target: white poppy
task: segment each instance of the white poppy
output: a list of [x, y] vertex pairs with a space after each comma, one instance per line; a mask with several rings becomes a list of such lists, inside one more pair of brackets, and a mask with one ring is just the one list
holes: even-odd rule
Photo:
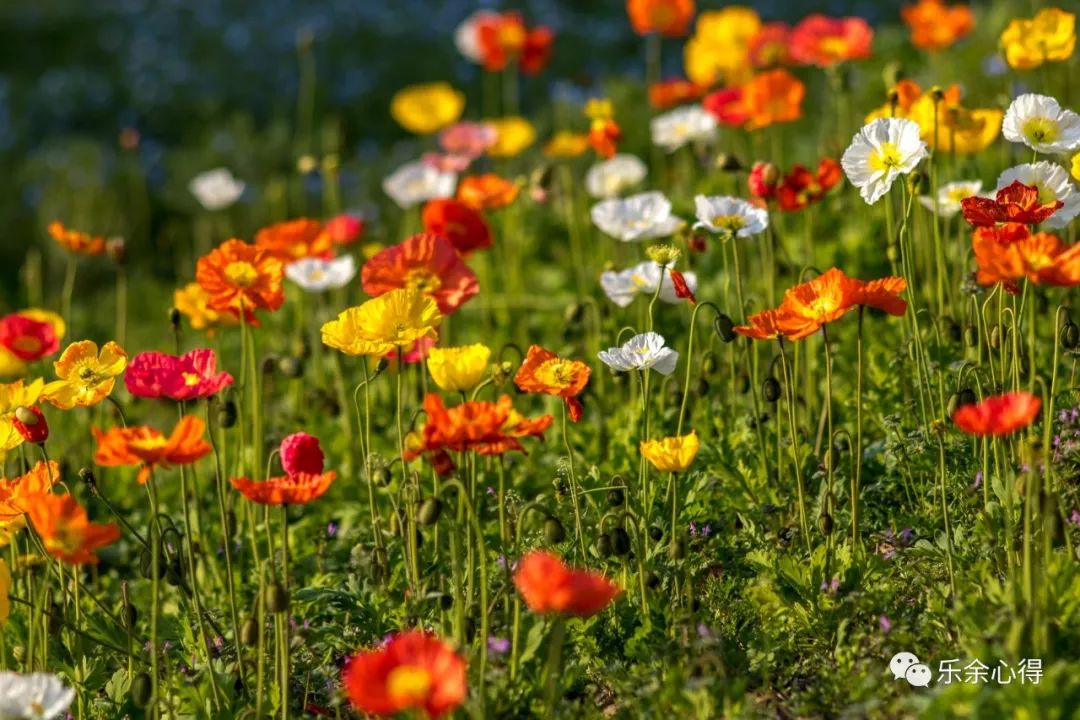
[[728, 196], [712, 196], [696, 195], [695, 200], [695, 214], [698, 220], [694, 228], [704, 228], [713, 233], [724, 234], [729, 233], [739, 237], [747, 237], [764, 231], [768, 225], [768, 212], [742, 199]]
[[717, 127], [716, 118], [698, 105], [688, 105], [654, 117], [650, 123], [652, 142], [669, 152], [673, 152], [687, 144], [708, 141], [714, 138]]
[[[952, 182], [939, 186], [937, 196], [936, 211], [938, 215], [945, 217], [952, 217], [962, 210], [961, 201], [969, 197], [978, 196], [982, 188], [982, 181], [975, 180], [973, 181], [960, 181]], [[919, 202], [931, 212], [935, 212], [935, 200], [933, 196], [926, 195], [918, 197]]]
[[355, 277], [357, 270], [353, 256], [347, 254], [330, 260], [312, 257], [306, 258], [293, 262], [286, 266], [285, 273], [287, 277], [307, 292], [320, 293], [332, 289], [337, 289], [345, 286]]
[[1039, 191], [1039, 202], [1045, 204], [1057, 200], [1062, 201], [1064, 205], [1042, 224], [1048, 228], [1058, 229], [1066, 227], [1080, 212], [1080, 190], [1071, 182], [1069, 174], [1059, 165], [1046, 161], [1040, 161], [1036, 163], [1019, 165], [1004, 171], [997, 180], [997, 189], [999, 190], [1017, 181], [1029, 186], [1035, 186]]
[[66, 686], [56, 675], [49, 673], [36, 673], [26, 674], [4, 671], [0, 673], [0, 718], [7, 720], [51, 720], [60, 716], [67, 711], [75, 696], [75, 690]]
[[842, 156], [841, 164], [849, 181], [858, 188], [863, 199], [869, 204], [874, 204], [888, 192], [897, 177], [910, 173], [927, 154], [927, 147], [920, 137], [920, 129], [918, 124], [910, 120], [897, 118], [879, 118], [866, 125], [855, 134], [851, 143]]
[[466, 59], [475, 64], [481, 64], [483, 56], [478, 34], [477, 27], [480, 22], [498, 20], [498, 13], [488, 10], [477, 10], [464, 20], [456, 29], [454, 35], [455, 46]]
[[589, 168], [585, 177], [585, 188], [589, 195], [595, 198], [612, 198], [616, 197], [626, 190], [640, 183], [647, 175], [646, 165], [636, 156], [628, 154], [616, 154], [610, 158], [596, 163]]
[[414, 161], [401, 166], [383, 180], [383, 189], [399, 207], [406, 209], [432, 199], [451, 197], [454, 193], [458, 176], [452, 172], [445, 172], [421, 161]]
[[245, 183], [235, 178], [229, 169], [220, 167], [202, 173], [194, 177], [189, 184], [189, 190], [206, 210], [215, 211], [224, 209], [234, 204], [242, 194], [245, 188]]
[[1023, 143], [1037, 152], [1046, 153], [1062, 153], [1080, 146], [1080, 114], [1062, 108], [1055, 98], [1036, 94], [1025, 94], [1016, 98], [1010, 105], [1004, 117], [1002, 131], [1005, 138], [1013, 143]]
[[[610, 300], [620, 307], [627, 307], [639, 293], [651, 297], [656, 291], [659, 283], [660, 287], [658, 299], [673, 304], [680, 302], [684, 299], [678, 297], [668, 269], [661, 272], [661, 265], [651, 261], [645, 261], [631, 268], [620, 271], [604, 271], [600, 277], [601, 287]], [[686, 272], [681, 274], [689, 290], [693, 293], [697, 288], [696, 273]]]
[[679, 353], [665, 346], [665, 338], [654, 331], [636, 335], [620, 347], [613, 347], [598, 353], [598, 358], [609, 367], [617, 371], [645, 370], [652, 369], [664, 375], [670, 375], [676, 368]]
[[591, 218], [594, 224], [605, 233], [621, 241], [628, 242], [653, 239], [671, 236], [684, 225], [684, 221], [671, 213], [671, 202], [658, 190], [633, 195], [623, 199], [614, 198], [597, 203], [591, 210]]

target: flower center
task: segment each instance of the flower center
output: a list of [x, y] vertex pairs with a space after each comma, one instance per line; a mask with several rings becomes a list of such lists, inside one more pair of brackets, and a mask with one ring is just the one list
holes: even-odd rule
[[719, 215], [712, 218], [712, 224], [716, 227], [734, 233], [746, 226], [746, 219], [741, 215], [734, 214], [732, 215]]
[[1060, 127], [1057, 121], [1051, 118], [1045, 117], [1033, 117], [1025, 120], [1022, 131], [1025, 137], [1030, 141], [1034, 143], [1054, 143], [1060, 136]]
[[199, 384], [201, 378], [199, 374], [191, 372], [183, 372], [182, 375], [184, 382], [185, 386], [191, 387]]
[[403, 706], [413, 706], [422, 703], [430, 693], [432, 685], [432, 675], [427, 669], [418, 666], [402, 665], [392, 670], [387, 677], [387, 692], [396, 704]]
[[881, 145], [878, 149], [871, 153], [869, 160], [869, 164], [872, 170], [879, 172], [886, 172], [890, 170], [898, 168], [902, 162], [901, 154], [895, 143], [887, 142]]
[[250, 263], [245, 261], [235, 261], [228, 264], [225, 269], [225, 275], [231, 284], [240, 288], [248, 288], [252, 286], [258, 278], [258, 272], [254, 266]]
[[821, 40], [819, 47], [823, 55], [834, 57], [842, 57], [847, 56], [848, 44], [845, 39], [838, 37], [828, 37]]
[[426, 269], [414, 269], [407, 272], [405, 279], [405, 285], [406, 289], [418, 291], [423, 294], [430, 294], [440, 289], [442, 283], [440, 279], [437, 275]]
[[545, 362], [537, 369], [536, 376], [543, 384], [560, 389], [568, 387], [572, 384], [575, 374], [575, 369], [573, 363], [565, 360], [556, 359]]
[[825, 317], [835, 311], [838, 305], [836, 299], [830, 296], [824, 296], [816, 298], [809, 303], [808, 307], [812, 314], [818, 317]]

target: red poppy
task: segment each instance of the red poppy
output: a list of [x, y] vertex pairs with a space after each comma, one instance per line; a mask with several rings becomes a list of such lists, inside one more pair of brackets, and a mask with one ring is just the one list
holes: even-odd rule
[[443, 237], [450, 242], [459, 254], [466, 255], [476, 250], [488, 248], [492, 243], [492, 235], [489, 227], [483, 216], [476, 210], [457, 200], [446, 198], [432, 200], [426, 203], [422, 211], [422, 220], [425, 232]]
[[317, 475], [323, 472], [325, 459], [318, 438], [303, 432], [296, 432], [285, 437], [280, 444], [280, 454], [282, 469], [289, 475], [310, 474]]
[[137, 478], [141, 485], [149, 479], [154, 469], [194, 463], [212, 452], [212, 446], [203, 438], [205, 423], [197, 416], [187, 415], [181, 419], [168, 437], [153, 427], [144, 426], [115, 427], [104, 433], [97, 428], [91, 429], [98, 445], [94, 455], [94, 463], [105, 467], [128, 466], [141, 466]]
[[217, 370], [217, 355], [212, 349], [195, 349], [181, 356], [152, 351], [137, 354], [129, 363], [125, 373], [125, 385], [132, 395], [142, 398], [166, 398], [176, 401], [184, 401], [207, 398], [216, 394], [233, 383], [234, 379], [230, 373]]
[[673, 269], [669, 269], [669, 271], [675, 293], [677, 298], [688, 299], [691, 304], [696, 304], [696, 298], [686, 281], [682, 273]]
[[775, 197], [781, 178], [781, 171], [774, 163], [758, 161], [754, 163], [748, 176], [748, 188], [753, 196], [763, 199], [771, 199]]
[[365, 228], [365, 223], [362, 216], [346, 213], [342, 213], [327, 221], [323, 230], [334, 245], [351, 245], [362, 238]]
[[440, 717], [454, 710], [464, 702], [467, 692], [466, 664], [450, 645], [421, 630], [409, 630], [394, 635], [381, 647], [354, 655], [345, 668], [342, 681], [350, 703], [362, 713], [389, 717], [410, 709], [421, 709], [430, 718]]
[[649, 104], [655, 109], [662, 110], [671, 108], [698, 100], [704, 94], [704, 88], [689, 80], [681, 78], [675, 78], [654, 83], [648, 87]]
[[776, 197], [779, 208], [788, 212], [800, 210], [823, 199], [832, 188], [843, 178], [841, 165], [831, 158], [825, 158], [820, 161], [817, 169], [813, 172], [801, 165], [795, 165], [783, 179], [776, 190]]
[[997, 191], [994, 199], [975, 196], [963, 199], [961, 203], [963, 214], [968, 223], [976, 227], [986, 227], [1001, 223], [1018, 223], [1028, 225], [1033, 225], [1043, 222], [1053, 215], [1065, 203], [1056, 199], [1048, 203], [1041, 203], [1039, 189], [1035, 186], [1028, 186], [1018, 180]]
[[415, 289], [436, 301], [442, 314], [449, 314], [480, 291], [475, 273], [465, 264], [449, 240], [429, 233], [421, 233], [408, 238], [400, 244], [384, 249], [368, 260], [362, 268], [361, 280], [364, 291], [370, 295], [377, 296], [398, 288]]
[[1041, 403], [1039, 397], [1026, 392], [1013, 392], [986, 398], [979, 403], [964, 405], [955, 410], [952, 417], [953, 421], [959, 429], [966, 433], [979, 436], [999, 436], [1008, 435], [1026, 427], [1034, 421], [1040, 411]]
[[980, 284], [987, 285], [1002, 282], [1008, 292], [1018, 292], [1018, 281], [1025, 278], [1032, 283], [1069, 287], [1080, 284], [1080, 244], [1066, 245], [1055, 235], [1043, 232], [1031, 234], [1024, 225], [1009, 224], [995, 227], [980, 227], [975, 230], [972, 245], [978, 269], [976, 279]]
[[587, 617], [602, 611], [622, 591], [618, 586], [599, 573], [569, 568], [554, 554], [542, 551], [533, 551], [521, 559], [513, 578], [514, 584], [531, 611], [538, 614], [554, 614]]
[[496, 72], [504, 70], [509, 64], [516, 62], [524, 74], [535, 74], [540, 72], [549, 60], [553, 36], [552, 30], [544, 26], [527, 28], [520, 13], [514, 12], [488, 13], [477, 19], [474, 30], [483, 66], [487, 71]]
[[34, 444], [40, 444], [45, 442], [49, 435], [49, 426], [41, 410], [36, 406], [21, 406], [16, 408], [11, 422], [13, 426], [26, 442]]
[[779, 326], [780, 313], [779, 309], [769, 309], [752, 315], [747, 318], [749, 324], [744, 326], [737, 326], [733, 328], [734, 332], [754, 339], [763, 340], [775, 339], [784, 333]]
[[33, 362], [53, 354], [59, 350], [60, 340], [53, 322], [37, 318], [21, 313], [11, 313], [0, 319], [0, 344], [23, 362]]
[[748, 121], [751, 115], [751, 110], [748, 106], [745, 91], [741, 86], [731, 88], [724, 88], [713, 92], [703, 98], [702, 105], [705, 110], [715, 117], [718, 123], [736, 127], [741, 126]]
[[864, 19], [857, 17], [833, 18], [818, 14], [813, 14], [806, 17], [793, 28], [790, 38], [790, 55], [795, 62], [822, 67], [828, 67], [849, 60], [866, 58], [870, 56], [873, 31]]
[[759, 31], [749, 40], [747, 48], [751, 63], [756, 67], [768, 67], [787, 64], [791, 62], [789, 49], [791, 29], [785, 22], [770, 22], [762, 25]]

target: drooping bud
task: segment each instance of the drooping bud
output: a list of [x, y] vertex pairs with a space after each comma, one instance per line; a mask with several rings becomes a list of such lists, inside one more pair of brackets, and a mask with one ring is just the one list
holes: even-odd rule
[[25, 441], [36, 444], [42, 444], [47, 440], [49, 433], [49, 427], [40, 409], [35, 406], [19, 406], [15, 411], [12, 424]]
[[759, 162], [754, 164], [749, 174], [748, 184], [751, 194], [760, 198], [767, 199], [775, 196], [781, 173], [778, 167], [772, 162]]

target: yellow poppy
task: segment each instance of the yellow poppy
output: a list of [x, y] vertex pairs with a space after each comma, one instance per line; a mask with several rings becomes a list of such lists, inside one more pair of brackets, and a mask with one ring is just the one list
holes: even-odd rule
[[442, 322], [442, 316], [434, 299], [415, 290], [399, 288], [369, 300], [359, 306], [350, 308], [339, 314], [337, 319], [324, 324], [321, 329], [323, 344], [349, 355], [384, 355], [395, 349], [411, 347], [414, 342], [425, 337], [436, 337], [435, 328]]
[[692, 463], [699, 449], [699, 440], [695, 431], [691, 431], [688, 435], [667, 437], [659, 439], [640, 442], [640, 450], [643, 456], [658, 470], [662, 472], [681, 472], [686, 470]]
[[502, 158], [514, 157], [519, 154], [534, 142], [536, 135], [536, 131], [533, 125], [525, 118], [518, 116], [509, 116], [485, 121], [496, 129], [496, 142], [488, 149], [488, 153], [491, 157]]
[[196, 281], [174, 291], [173, 302], [174, 306], [180, 313], [188, 318], [192, 329], [206, 331], [207, 335], [212, 336], [218, 325], [236, 325], [239, 321], [237, 317], [227, 313], [223, 313], [209, 307], [209, 294]]
[[1047, 62], [1067, 60], [1072, 54], [1076, 45], [1075, 24], [1075, 15], [1056, 8], [1045, 8], [1037, 13], [1033, 18], [1019, 18], [1012, 20], [1002, 33], [999, 39], [1007, 62], [1013, 69], [1029, 69], [1036, 68]]
[[408, 86], [397, 92], [391, 100], [390, 112], [395, 121], [405, 129], [413, 133], [423, 135], [434, 133], [455, 122], [460, 118], [465, 106], [465, 95], [444, 82]]
[[960, 103], [960, 88], [954, 85], [944, 90], [937, 101], [936, 121], [937, 125], [935, 130], [935, 102], [933, 90], [924, 91], [914, 82], [906, 80], [896, 87], [899, 99], [895, 107], [887, 103], [868, 114], [865, 123], [884, 117], [894, 117], [912, 120], [919, 125], [921, 139], [934, 149], [965, 155], [977, 153], [989, 147], [999, 136], [1004, 115], [1002, 110], [994, 108], [963, 108]]
[[719, 82], [729, 85], [736, 85], [748, 79], [752, 73], [752, 65], [749, 61], [749, 42], [761, 29], [761, 20], [752, 8], [741, 6], [730, 6], [721, 10], [704, 12], [699, 15], [694, 33], [687, 42], [684, 49], [684, 66], [687, 78], [700, 87], [708, 87]]
[[93, 341], [86, 340], [73, 343], [66, 348], [59, 359], [53, 365], [59, 379], [47, 384], [42, 391], [42, 397], [56, 407], [67, 410], [77, 407], [90, 407], [104, 400], [112, 391], [116, 377], [122, 373], [127, 365], [128, 354], [117, 343], [110, 341], [100, 348]]
[[547, 156], [557, 158], [568, 158], [577, 157], [586, 152], [589, 146], [589, 140], [586, 134], [567, 131], [559, 131], [549, 139], [543, 148], [543, 153]]
[[433, 348], [428, 352], [427, 367], [434, 381], [442, 390], [450, 392], [463, 392], [473, 389], [483, 380], [487, 370], [491, 352], [489, 348], [481, 344], [474, 344], [460, 347]]

